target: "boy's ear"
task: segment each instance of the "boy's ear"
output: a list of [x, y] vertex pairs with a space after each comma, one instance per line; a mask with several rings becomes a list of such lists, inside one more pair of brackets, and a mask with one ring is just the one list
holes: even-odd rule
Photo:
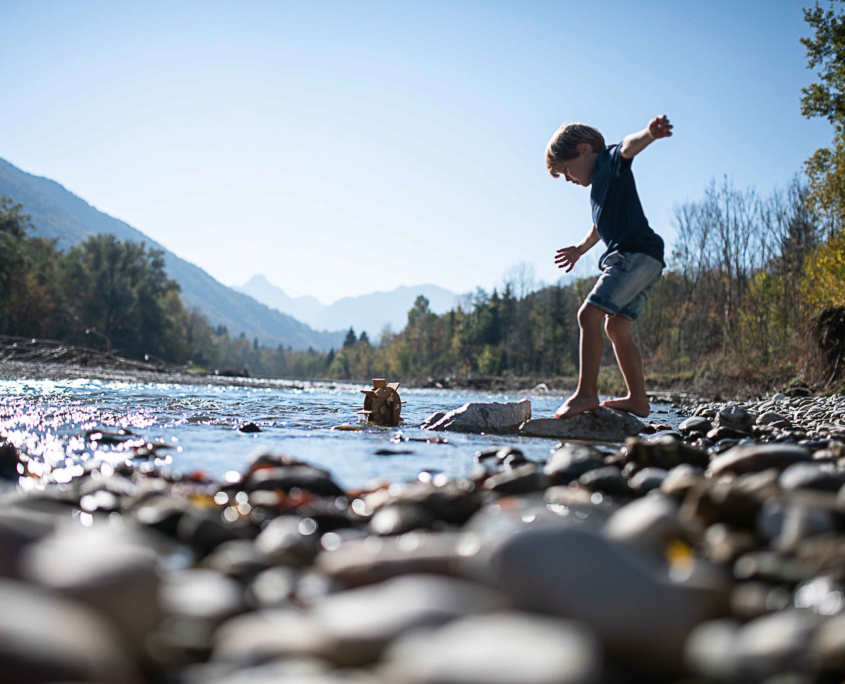
[[582, 142], [577, 145], [578, 153], [579, 151], [580, 156], [587, 156], [593, 152], [593, 148], [591, 144], [587, 142]]

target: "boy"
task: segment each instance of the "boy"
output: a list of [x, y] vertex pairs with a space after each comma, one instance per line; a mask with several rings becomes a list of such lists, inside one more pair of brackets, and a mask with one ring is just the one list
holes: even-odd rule
[[[593, 227], [579, 244], [559, 249], [555, 258], [558, 267], [570, 272], [579, 258], [602, 239], [608, 247], [598, 263], [603, 273], [577, 313], [580, 330], [580, 368], [578, 388], [555, 413], [556, 418], [567, 418], [602, 406], [626, 411], [641, 417], [649, 416], [650, 407], [645, 391], [641, 357], [630, 334], [631, 324], [643, 310], [648, 294], [665, 267], [663, 241], [649, 226], [638, 197], [631, 169], [632, 159], [655, 140], [672, 135], [672, 125], [663, 114], [651, 120], [645, 129], [625, 137], [621, 144], [607, 147], [600, 132], [592, 127], [577, 123], [564, 124], [553, 136], [546, 149], [546, 166], [553, 177], [564, 176], [568, 182], [591, 188]], [[606, 316], [605, 329], [628, 388], [627, 397], [607, 400], [599, 404], [597, 386], [602, 349], [601, 322]]]

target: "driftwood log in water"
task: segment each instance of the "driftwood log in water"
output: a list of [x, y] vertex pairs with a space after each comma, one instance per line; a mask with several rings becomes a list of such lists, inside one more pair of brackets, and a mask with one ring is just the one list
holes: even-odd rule
[[183, 371], [190, 365], [173, 365], [151, 356], [145, 362], [123, 358], [110, 351], [106, 352], [86, 347], [75, 346], [54, 340], [5, 336], [0, 336], [0, 361], [17, 361], [81, 366], [86, 367], [101, 367], [125, 370], [133, 370], [165, 373]]

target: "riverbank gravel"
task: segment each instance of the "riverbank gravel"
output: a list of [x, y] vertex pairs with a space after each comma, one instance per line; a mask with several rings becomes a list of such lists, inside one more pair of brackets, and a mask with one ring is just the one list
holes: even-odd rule
[[845, 669], [845, 397], [777, 396], [741, 403], [696, 403], [682, 408], [689, 416], [676, 430], [655, 422], [622, 446], [552, 442], [547, 462], [529, 462], [513, 447], [480, 452], [471, 471], [458, 480], [423, 472], [417, 481], [344, 491], [326, 470], [267, 451], [256, 451], [245, 469], [216, 480], [200, 472], [181, 473], [140, 457], [120, 463], [93, 460], [52, 471], [5, 444], [0, 449], [0, 682], [59, 682], [213, 684], [293, 683], [535, 684], [662, 681], [733, 682], [840, 681]]

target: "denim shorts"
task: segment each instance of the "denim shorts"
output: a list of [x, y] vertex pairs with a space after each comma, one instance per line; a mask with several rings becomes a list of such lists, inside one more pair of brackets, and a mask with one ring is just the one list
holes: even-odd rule
[[649, 293], [661, 275], [663, 267], [660, 261], [643, 253], [613, 251], [605, 257], [602, 266], [602, 273], [591, 292], [587, 297], [586, 302], [601, 309], [610, 315], [620, 315], [634, 322], [643, 311]]

